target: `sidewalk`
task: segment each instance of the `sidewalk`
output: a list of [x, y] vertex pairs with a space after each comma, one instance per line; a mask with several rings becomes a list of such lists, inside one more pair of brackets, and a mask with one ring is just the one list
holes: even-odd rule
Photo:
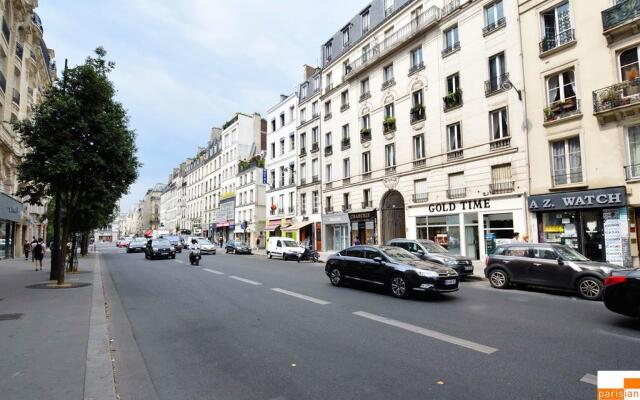
[[[0, 261], [0, 355], [0, 386], [3, 400], [24, 399], [80, 399], [84, 398], [85, 374], [93, 286], [68, 289], [28, 289], [27, 285], [49, 282], [50, 257], [46, 257], [43, 264], [43, 271], [35, 271], [34, 264], [23, 259], [12, 259]], [[93, 282], [93, 272], [96, 254], [80, 259], [81, 274], [67, 274], [67, 282]], [[17, 320], [7, 314], [22, 314]]]

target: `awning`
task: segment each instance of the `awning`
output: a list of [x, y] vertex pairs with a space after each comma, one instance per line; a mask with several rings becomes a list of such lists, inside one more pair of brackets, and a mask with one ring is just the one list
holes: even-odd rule
[[291, 225], [283, 230], [285, 230], [287, 232], [289, 232], [296, 231], [309, 225], [313, 222], [310, 221], [304, 221], [297, 224]]
[[230, 227], [228, 226], [231, 225], [227, 222], [223, 222], [225, 223], [218, 223], [216, 224], [216, 228]]
[[280, 228], [281, 224], [281, 220], [270, 220], [269, 219], [268, 224], [265, 228], [265, 231], [273, 232], [274, 231], [279, 228]]

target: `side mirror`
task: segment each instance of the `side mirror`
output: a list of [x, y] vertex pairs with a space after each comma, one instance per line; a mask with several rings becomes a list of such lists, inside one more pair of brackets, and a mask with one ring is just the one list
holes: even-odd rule
[[416, 251], [416, 255], [417, 254], [420, 256], [422, 256], [426, 254], [424, 250], [420, 249]]
[[380, 257], [375, 257], [373, 260], [378, 263], [382, 263], [382, 258]]
[[563, 259], [559, 257], [558, 256], [557, 261], [558, 265], [564, 265]]

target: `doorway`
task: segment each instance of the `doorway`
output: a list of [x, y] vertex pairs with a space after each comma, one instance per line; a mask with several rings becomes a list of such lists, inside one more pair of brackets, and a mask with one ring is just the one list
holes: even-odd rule
[[406, 236], [405, 219], [405, 206], [404, 199], [401, 193], [395, 190], [390, 190], [383, 196], [381, 204], [382, 216], [382, 239], [381, 243], [385, 244], [389, 241], [396, 238], [403, 238]]
[[581, 212], [581, 236], [583, 252], [586, 257], [594, 261], [605, 261], [604, 225], [603, 222], [603, 218], [601, 210], [585, 210]]

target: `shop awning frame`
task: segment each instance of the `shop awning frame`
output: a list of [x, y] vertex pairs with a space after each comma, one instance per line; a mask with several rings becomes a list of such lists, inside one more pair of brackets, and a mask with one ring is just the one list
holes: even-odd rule
[[310, 221], [302, 221], [304, 222], [299, 222], [301, 223], [291, 225], [284, 229], [284, 231], [289, 232], [291, 232], [296, 231], [309, 225], [313, 223]]

